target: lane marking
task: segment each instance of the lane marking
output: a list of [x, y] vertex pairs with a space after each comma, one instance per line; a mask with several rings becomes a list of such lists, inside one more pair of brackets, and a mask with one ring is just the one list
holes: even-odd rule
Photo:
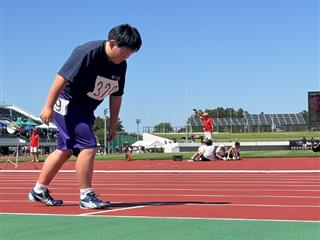
[[122, 211], [134, 209], [143, 208], [148, 207], [146, 206], [135, 206], [131, 207], [128, 207], [116, 209], [102, 210], [101, 210], [94, 212], [80, 214], [79, 216], [94, 215], [104, 213], [113, 212]]
[[304, 220], [296, 219], [290, 220], [282, 219], [276, 220], [278, 219], [266, 219], [262, 218], [262, 219], [253, 218], [249, 219], [239, 218], [214, 218], [192, 217], [165, 217], [143, 216], [128, 216], [106, 215], [83, 215], [61, 214], [43, 214], [39, 213], [35, 214], [31, 213], [1, 213], [0, 211], [0, 215], [15, 215], [20, 216], [18, 215], [25, 216], [42, 216], [63, 217], [80, 217], [101, 218], [135, 218], [142, 219], [140, 218], [149, 219], [155, 219], [182, 220], [198, 220], [219, 221], [247, 221], [252, 222], [250, 221], [272, 222], [287, 222], [308, 223], [320, 223], [320, 220]]
[[[94, 170], [95, 173], [320, 173], [320, 170], [313, 170]], [[40, 170], [22, 170], [16, 169], [18, 170], [0, 170], [0, 172], [7, 173], [39, 173], [42, 171]], [[60, 170], [59, 173], [75, 173], [75, 170]]]
[[[225, 194], [159, 194], [161, 193], [155, 194], [147, 194], [122, 193], [124, 194], [118, 193], [100, 193], [101, 196], [136, 196], [140, 197], [145, 196], [151, 196], [172, 197], [222, 197], [243, 198], [277, 198], [308, 199], [320, 199], [320, 195], [318, 196], [306, 196], [300, 195], [302, 196], [276, 195], [246, 195], [238, 194], [240, 195], [233, 194], [235, 195]], [[26, 195], [26, 192], [16, 192], [4, 193], [0, 192], [0, 195], [6, 196], [9, 195]], [[54, 192], [55, 195], [70, 196], [77, 196], [80, 194], [78, 193], [68, 193]]]
[[[190, 188], [124, 188], [104, 187], [95, 187], [95, 189], [99, 189], [117, 191], [126, 191], [130, 190], [139, 191], [197, 191], [195, 192], [202, 191], [237, 191], [246, 192], [244, 191], [253, 192], [306, 192], [320, 192], [319, 185], [317, 185], [318, 189], [305, 189], [305, 188], [300, 190], [298, 189], [256, 189], [248, 188], [250, 189], [242, 188], [226, 188], [228, 187], [220, 188], [196, 188], [198, 189]], [[26, 188], [21, 187], [1, 187], [0, 189], [3, 190], [31, 190]], [[65, 184], [63, 190], [71, 190], [75, 191], [75, 187], [66, 187], [66, 185]], [[55, 187], [50, 187], [50, 190], [61, 190], [61, 188]], [[127, 186], [127, 183], [122, 185]], [[78, 185], [73, 185], [76, 186]]]
[[[291, 204], [293, 205], [287, 204], [254, 204], [256, 203], [251, 204], [243, 203], [245, 204], [239, 203], [240, 204], [234, 203], [227, 204], [215, 203], [192, 203], [182, 202], [178, 204], [174, 204], [170, 205], [170, 202], [166, 203], [167, 202], [162, 202], [151, 204], [145, 204], [148, 202], [141, 202], [140, 204], [144, 204], [145, 205], [120, 208], [108, 209], [104, 210], [97, 210], [96, 212], [84, 213], [82, 214], [84, 215], [88, 215], [109, 212], [113, 212], [129, 210], [139, 208], [149, 207], [156, 206], [175, 206], [179, 205], [194, 206], [212, 206], [233, 207], [269, 207], [290, 208], [320, 208], [320, 205], [301, 205]], [[5, 199], [7, 200], [0, 200], [0, 203], [31, 203], [30, 201], [26, 200], [11, 200]], [[64, 201], [65, 204], [79, 205], [79, 201]], [[134, 204], [138, 205], [139, 203], [140, 202], [130, 202], [126, 203], [122, 202], [121, 203], [122, 204]], [[112, 202], [111, 207], [112, 208], [112, 204], [117, 205], [115, 204], [119, 204], [120, 202]], [[89, 210], [91, 209], [86, 209]]]

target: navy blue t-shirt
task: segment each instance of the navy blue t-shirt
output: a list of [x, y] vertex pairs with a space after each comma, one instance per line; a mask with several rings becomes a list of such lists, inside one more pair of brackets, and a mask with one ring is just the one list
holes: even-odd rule
[[75, 48], [71, 55], [59, 71], [58, 74], [68, 80], [67, 84], [60, 97], [69, 101], [69, 107], [75, 106], [81, 106], [81, 109], [93, 112], [106, 96], [112, 95], [115, 96], [122, 96], [124, 91], [126, 68], [127, 70], [127, 65], [126, 60], [119, 64], [115, 64], [108, 60], [105, 50], [105, 45], [106, 41], [101, 40], [86, 43]]

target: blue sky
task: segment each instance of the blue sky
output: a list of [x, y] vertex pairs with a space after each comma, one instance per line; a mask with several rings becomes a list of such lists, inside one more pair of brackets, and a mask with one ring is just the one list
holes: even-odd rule
[[[319, 58], [319, 0], [227, 0], [167, 1], [127, 0], [117, 1], [95, 0], [57, 0], [53, 1], [33, 0], [1, 0], [1, 102], [9, 104], [14, 104], [38, 115], [42, 108], [55, 75], [75, 47], [84, 42], [106, 38], [108, 30], [114, 26], [123, 23], [129, 23], [138, 28], [143, 38], [142, 49], [128, 60], [127, 82], [120, 117], [125, 129], [131, 133], [137, 130], [136, 119], [141, 119], [140, 129], [144, 126], [152, 126], [161, 122], [169, 122], [174, 126], [183, 126], [188, 116], [192, 115], [192, 108], [203, 109], [212, 109], [218, 107], [242, 108], [251, 113], [296, 113], [307, 109], [307, 91], [320, 91]], [[104, 108], [109, 105], [106, 99], [96, 112], [96, 116], [102, 116]]]

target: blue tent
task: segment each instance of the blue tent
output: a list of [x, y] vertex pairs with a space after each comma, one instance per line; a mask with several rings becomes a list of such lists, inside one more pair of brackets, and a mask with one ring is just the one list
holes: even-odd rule
[[36, 126], [30, 125], [26, 125], [22, 128], [27, 131], [31, 130]]

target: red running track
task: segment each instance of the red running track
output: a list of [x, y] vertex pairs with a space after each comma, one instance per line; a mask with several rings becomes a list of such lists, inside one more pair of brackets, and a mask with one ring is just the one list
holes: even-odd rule
[[[320, 155], [319, 157], [299, 158], [253, 158], [234, 161], [222, 161], [200, 162], [177, 161], [167, 160], [147, 160], [125, 161], [95, 161], [95, 170], [320, 170]], [[18, 163], [18, 170], [35, 169], [34, 166], [37, 166], [40, 170], [43, 163]], [[63, 169], [68, 169], [75, 170], [75, 161], [68, 161], [63, 167]], [[1, 169], [6, 170], [12, 170], [16, 168], [13, 164], [8, 163]]]
[[[0, 193], [1, 213], [61, 214], [82, 215], [92, 215], [162, 217], [212, 218], [292, 220], [303, 221], [320, 221], [320, 158], [292, 158], [282, 159], [252, 159], [230, 162], [213, 162], [137, 161], [130, 162], [118, 161], [96, 162], [96, 169], [101, 170], [94, 175], [94, 189], [100, 194], [102, 199], [112, 201], [112, 206], [105, 210], [83, 210], [78, 207], [79, 194], [74, 171], [60, 172], [52, 183], [50, 189], [54, 197], [66, 201], [63, 207], [47, 207], [27, 200], [27, 193], [33, 186], [40, 172], [32, 170], [32, 164], [20, 164], [17, 171], [0, 170], [1, 184]], [[64, 170], [74, 169], [74, 161], [65, 165]], [[224, 172], [224, 170], [237, 170], [237, 172]], [[113, 172], [117, 170], [129, 170], [120, 172]], [[164, 170], [178, 170], [173, 172], [168, 172]], [[153, 170], [156, 172], [149, 172], [143, 170]], [[264, 170], [258, 173], [254, 170]], [[27, 169], [31, 171], [18, 171]]]

